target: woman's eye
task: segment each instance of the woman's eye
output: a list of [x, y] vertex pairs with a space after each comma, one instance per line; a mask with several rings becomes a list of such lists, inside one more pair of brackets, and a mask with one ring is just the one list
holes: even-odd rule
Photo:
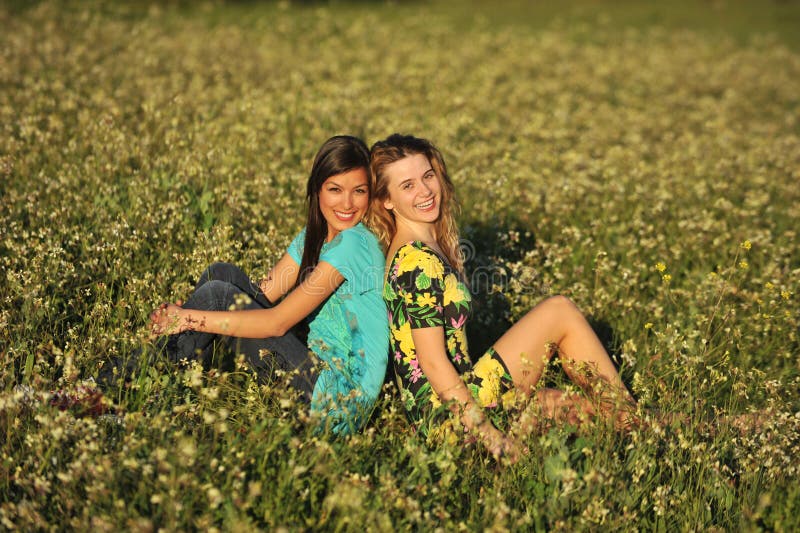
[[356, 191], [355, 192], [359, 194], [366, 194], [367, 192], [367, 190], [365, 189], [356, 189]]
[[407, 190], [411, 188], [412, 186], [412, 184], [410, 183], [406, 183], [401, 186], [401, 187], [403, 190]]

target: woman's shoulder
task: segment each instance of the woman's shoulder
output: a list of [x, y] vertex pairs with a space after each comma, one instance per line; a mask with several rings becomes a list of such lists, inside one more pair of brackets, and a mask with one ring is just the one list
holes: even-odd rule
[[421, 241], [414, 241], [406, 242], [396, 250], [389, 271], [396, 277], [410, 276], [415, 279], [421, 276], [428, 279], [442, 279], [449, 269], [449, 264], [432, 247]]
[[332, 263], [335, 257], [336, 264], [354, 264], [380, 265], [381, 269], [384, 262], [384, 256], [377, 239], [370, 231], [360, 224], [342, 231], [330, 242], [324, 246], [320, 259]]
[[392, 263], [396, 263], [410, 257], [413, 258], [432, 260], [442, 263], [447, 262], [434, 248], [422, 241], [418, 240], [411, 240], [400, 245], [395, 251], [392, 258]]
[[346, 229], [340, 232], [331, 242], [329, 248], [337, 247], [346, 249], [356, 247], [363, 247], [380, 249], [378, 241], [374, 234], [360, 223], [355, 226]]

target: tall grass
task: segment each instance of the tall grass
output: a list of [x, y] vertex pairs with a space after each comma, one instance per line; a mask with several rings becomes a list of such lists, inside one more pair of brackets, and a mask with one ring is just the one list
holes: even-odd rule
[[[0, 355], [0, 523], [4, 529], [132, 529], [528, 529], [795, 530], [799, 525], [800, 394], [797, 221], [800, 217], [800, 56], [770, 34], [737, 41], [720, 33], [600, 23], [577, 33], [561, 20], [534, 32], [481, 19], [457, 28], [446, 11], [412, 6], [228, 6], [41, 3], [22, 8], [0, 7]], [[398, 130], [428, 137], [443, 148], [463, 205], [461, 219], [479, 307], [470, 340], [476, 353], [504, 326], [549, 294], [568, 294], [590, 317], [645, 411], [686, 413], [687, 423], [653, 423], [624, 436], [603, 428], [553, 428], [527, 438], [530, 453], [515, 465], [496, 464], [479, 448], [426, 443], [412, 433], [389, 387], [365, 433], [342, 441], [312, 434], [282, 384], [259, 387], [241, 363], [230, 372], [177, 369], [154, 357], [132, 386], [106, 398], [115, 413], [97, 417], [49, 405], [54, 390], [79, 391], [111, 358], [130, 354], [146, 340], [146, 315], [158, 302], [186, 297], [196, 276], [214, 259], [235, 262], [257, 277], [281, 255], [302, 222], [304, 184], [315, 148], [332, 133], [352, 133], [374, 141]], [[729, 415], [762, 412], [763, 428], [743, 434], [729, 426]], [[555, 369], [546, 377], [551, 384], [564, 382]]]

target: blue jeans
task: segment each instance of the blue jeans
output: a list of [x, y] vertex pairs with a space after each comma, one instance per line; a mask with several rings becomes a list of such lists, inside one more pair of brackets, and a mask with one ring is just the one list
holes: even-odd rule
[[[221, 344], [234, 353], [243, 355], [262, 382], [274, 379], [277, 369], [291, 374], [289, 384], [309, 402], [317, 379], [316, 356], [291, 332], [280, 337], [260, 338], [239, 338], [200, 332], [188, 331], [171, 337], [166, 345], [174, 350], [170, 357], [189, 360], [198, 359], [206, 366], [210, 365], [216, 349]], [[233, 305], [237, 309], [265, 309], [273, 306], [260, 289], [241, 269], [231, 264], [219, 262], [211, 265], [201, 275], [192, 294], [184, 304], [184, 308], [213, 311], [228, 311]]]

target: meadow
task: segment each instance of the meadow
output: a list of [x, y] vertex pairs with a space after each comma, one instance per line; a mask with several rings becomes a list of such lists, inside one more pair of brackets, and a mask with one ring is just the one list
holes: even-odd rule
[[[0, 2], [0, 529], [39, 530], [544, 530], [796, 530], [800, 528], [800, 364], [798, 285], [800, 281], [800, 45], [786, 28], [800, 11], [796, 2], [666, 2], [664, 17], [579, 1], [541, 4], [530, 13], [513, 1], [506, 10], [471, 1], [469, 13], [444, 3], [186, 3]], [[54, 401], [61, 394], [80, 394], [110, 359], [132, 353], [147, 340], [147, 315], [158, 303], [186, 297], [203, 267], [216, 260], [230, 261], [259, 277], [278, 259], [302, 224], [304, 184], [317, 146], [334, 133], [352, 133], [371, 143], [396, 131], [428, 137], [442, 148], [462, 204], [460, 219], [478, 310], [469, 336], [473, 353], [480, 353], [505, 326], [549, 294], [567, 294], [588, 314], [651, 423], [623, 435], [603, 426], [550, 428], [524, 438], [531, 452], [515, 464], [498, 463], [478, 447], [426, 442], [412, 432], [390, 385], [364, 433], [343, 440], [312, 433], [280, 383], [259, 387], [241, 363], [231, 370], [177, 369], [155, 358], [129, 389], [113, 390], [103, 400], [104, 416]], [[760, 428], [742, 432], [730, 424], [730, 416], [759, 412]], [[685, 413], [686, 423], [659, 422], [658, 413]], [[555, 367], [547, 383], [565, 385]]]

